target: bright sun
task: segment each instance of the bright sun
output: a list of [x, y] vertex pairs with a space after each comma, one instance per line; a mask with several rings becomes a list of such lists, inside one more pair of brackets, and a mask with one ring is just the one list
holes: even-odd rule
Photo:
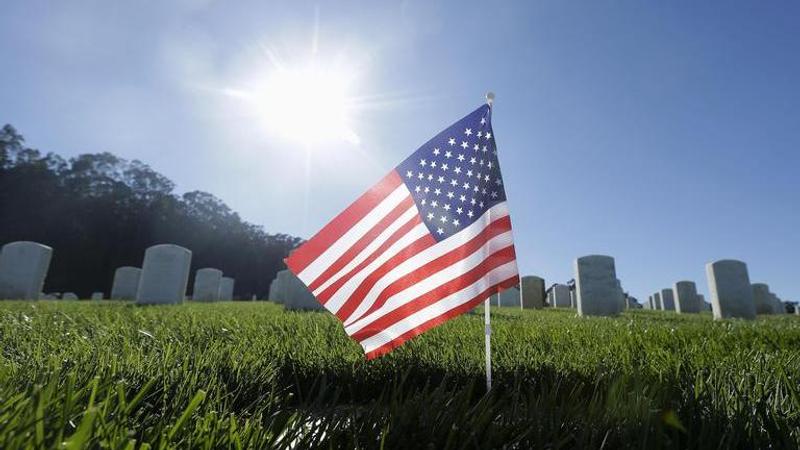
[[256, 109], [259, 118], [270, 131], [288, 139], [309, 144], [316, 144], [339, 140], [358, 143], [359, 139], [351, 127], [353, 101], [350, 97], [350, 87], [353, 82], [353, 76], [339, 69], [320, 67], [314, 63], [298, 68], [275, 67], [260, 86], [247, 94]]

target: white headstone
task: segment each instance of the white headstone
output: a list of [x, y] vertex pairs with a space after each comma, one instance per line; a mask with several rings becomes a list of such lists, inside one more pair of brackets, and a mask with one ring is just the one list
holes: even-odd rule
[[186, 294], [192, 255], [191, 250], [172, 244], [161, 244], [150, 247], [146, 250], [136, 298], [136, 304], [178, 304], [182, 303]]
[[522, 304], [524, 309], [539, 309], [544, 307], [545, 295], [545, 280], [541, 277], [529, 275], [521, 278], [522, 294]]
[[141, 274], [141, 269], [136, 267], [124, 266], [116, 269], [114, 276], [110, 299], [115, 300], [135, 300]]
[[624, 310], [627, 309], [626, 303], [626, 299], [624, 291], [621, 285], [621, 282], [617, 277], [616, 282], [618, 294], [617, 298], [620, 306], [620, 310]]
[[715, 319], [734, 318], [754, 319], [756, 314], [755, 304], [746, 264], [736, 260], [721, 260], [706, 264], [706, 271], [712, 303], [713, 315]]
[[696, 284], [691, 281], [680, 281], [675, 283], [673, 290], [675, 294], [675, 308], [678, 313], [698, 313], [703, 310], [703, 304], [697, 293]]
[[753, 299], [755, 303], [756, 314], [772, 314], [773, 312], [772, 295], [767, 284], [763, 283], [755, 283], [751, 285], [753, 294]]
[[770, 293], [771, 297], [771, 301], [772, 311], [773, 314], [784, 314], [786, 313], [784, 304], [774, 293]]
[[77, 300], [79, 299], [77, 295], [75, 293], [71, 292], [67, 292], [62, 295], [62, 299], [65, 300]]
[[600, 255], [590, 255], [578, 258], [574, 262], [574, 268], [576, 284], [578, 312], [579, 316], [592, 315], [599, 315], [603, 316], [620, 314], [623, 305], [619, 302], [620, 294], [617, 282], [614, 259], [610, 256]]
[[570, 291], [570, 307], [573, 308], [577, 308], [577, 300], [576, 289], [573, 287]]
[[220, 300], [221, 290], [220, 288], [223, 275], [222, 271], [214, 268], [204, 268], [196, 271], [193, 290], [192, 299], [199, 302], [212, 302]]
[[298, 278], [289, 270], [283, 270], [278, 273], [270, 288], [270, 300], [284, 304], [285, 308], [291, 310], [323, 310], [323, 306], [319, 303], [303, 282]]
[[663, 310], [670, 311], [674, 311], [675, 307], [674, 294], [671, 288], [661, 289], [661, 299]]
[[522, 306], [520, 295], [520, 291], [518, 287], [514, 286], [503, 291], [498, 294], [491, 295], [491, 303], [499, 307], [506, 307], [521, 308]]
[[219, 300], [224, 301], [231, 301], [233, 300], [235, 281], [232, 277], [222, 277], [220, 281], [219, 290]]
[[550, 292], [551, 298], [550, 303], [552, 307], [563, 308], [570, 308], [570, 297], [569, 295], [570, 291], [568, 285], [557, 284], [552, 287]]
[[98, 300], [103, 300], [104, 297], [104, 293], [102, 292], [93, 292], [91, 296], [91, 300], [100, 301]]
[[657, 292], [653, 294], [654, 306], [653, 310], [663, 310], [663, 306], [660, 292]]
[[25, 241], [18, 241], [5, 244], [0, 251], [0, 299], [37, 300], [42, 290], [52, 256], [52, 248], [35, 242]]
[[287, 269], [278, 272], [273, 280], [270, 285], [268, 297], [268, 300], [278, 303], [284, 303], [286, 297], [286, 293], [284, 288], [285, 284], [284, 279], [290, 271]]

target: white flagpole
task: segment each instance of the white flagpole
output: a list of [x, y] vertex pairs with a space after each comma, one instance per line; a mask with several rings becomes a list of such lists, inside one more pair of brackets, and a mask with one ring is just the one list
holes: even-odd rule
[[492, 383], [491, 345], [491, 334], [490, 309], [491, 297], [488, 297], [484, 303], [485, 331], [485, 348], [486, 380], [487, 393], [491, 389]]
[[[491, 296], [485, 300], [484, 305], [485, 333], [485, 355], [486, 377], [486, 382], [487, 392], [491, 390], [492, 382], [491, 345], [491, 333], [490, 310]], [[492, 91], [486, 93], [486, 101], [491, 110], [495, 96]]]

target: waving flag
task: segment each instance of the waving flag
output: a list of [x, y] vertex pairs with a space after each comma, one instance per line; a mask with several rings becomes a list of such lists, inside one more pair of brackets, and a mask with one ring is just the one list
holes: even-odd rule
[[386, 353], [413, 337], [473, 308], [489, 296], [519, 282], [508, 207], [491, 124], [491, 106], [483, 105], [426, 143], [335, 218], [287, 259], [288, 268], [303, 281], [322, 305], [341, 320], [348, 335], [361, 344], [369, 359]]

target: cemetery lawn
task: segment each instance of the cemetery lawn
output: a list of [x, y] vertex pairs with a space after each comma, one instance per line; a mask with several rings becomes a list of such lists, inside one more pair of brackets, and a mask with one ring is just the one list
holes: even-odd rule
[[569, 310], [522, 311], [493, 309], [493, 344], [495, 387], [487, 396], [484, 385], [483, 316], [468, 314], [420, 336], [387, 356], [366, 362], [357, 344], [347, 338], [339, 322], [326, 313], [285, 312], [281, 306], [265, 302], [138, 307], [122, 302], [0, 302], [0, 448], [270, 448], [378, 448], [494, 448], [506, 445], [519, 448], [800, 448], [800, 317], [764, 317], [752, 322], [733, 321], [713, 322], [709, 314], [686, 316], [663, 312], [633, 311], [616, 318], [577, 319]]

